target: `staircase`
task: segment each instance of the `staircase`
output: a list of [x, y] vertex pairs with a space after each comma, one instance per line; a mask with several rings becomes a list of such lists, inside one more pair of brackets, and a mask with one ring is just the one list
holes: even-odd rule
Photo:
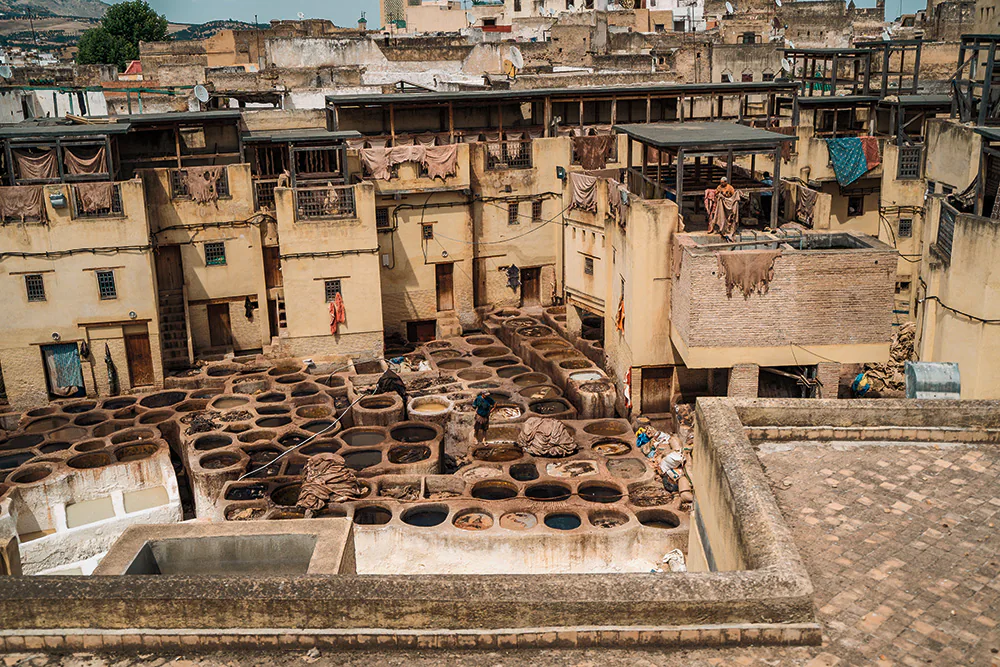
[[463, 329], [455, 311], [451, 310], [438, 312], [436, 324], [436, 337], [440, 339], [462, 335]]
[[185, 314], [183, 290], [163, 290], [159, 294], [160, 341], [163, 364], [166, 369], [186, 368], [190, 364], [187, 337], [187, 327]]

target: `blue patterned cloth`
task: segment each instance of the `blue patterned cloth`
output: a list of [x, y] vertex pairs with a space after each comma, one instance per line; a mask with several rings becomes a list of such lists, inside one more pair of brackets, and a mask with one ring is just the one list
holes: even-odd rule
[[861, 138], [857, 137], [826, 139], [830, 157], [838, 183], [843, 186], [847, 186], [862, 177], [870, 168], [864, 151]]

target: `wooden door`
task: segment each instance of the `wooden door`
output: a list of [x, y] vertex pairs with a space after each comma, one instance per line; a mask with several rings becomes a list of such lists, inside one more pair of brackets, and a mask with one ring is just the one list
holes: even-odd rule
[[265, 281], [267, 289], [283, 286], [283, 280], [280, 265], [280, 247], [269, 246], [263, 248], [263, 254]]
[[642, 368], [641, 375], [641, 406], [643, 414], [669, 413], [672, 387], [673, 367], [658, 367], [656, 368]]
[[521, 268], [521, 306], [537, 306], [541, 304], [540, 293], [540, 268]]
[[436, 277], [437, 311], [449, 311], [454, 309], [453, 278], [453, 263], [436, 264]]
[[145, 386], [154, 384], [154, 374], [148, 333], [125, 334], [124, 338], [130, 382], [131, 387]]
[[435, 339], [436, 335], [436, 320], [425, 320], [423, 321], [412, 321], [407, 323], [407, 337], [409, 342], [417, 343], [430, 341]]
[[208, 304], [207, 311], [211, 345], [213, 348], [220, 347], [230, 347], [232, 344], [232, 337], [228, 302], [219, 304]]
[[156, 267], [158, 286], [159, 291], [169, 291], [182, 289], [184, 282], [181, 255], [179, 246], [160, 246], [156, 252]]

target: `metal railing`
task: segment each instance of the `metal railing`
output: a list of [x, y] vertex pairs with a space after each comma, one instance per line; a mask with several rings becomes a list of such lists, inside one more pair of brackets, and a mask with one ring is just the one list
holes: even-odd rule
[[356, 217], [354, 186], [321, 186], [311, 187], [295, 188], [294, 193], [296, 220], [352, 218]]
[[111, 199], [108, 207], [93, 208], [90, 210], [86, 210], [84, 199], [81, 195], [81, 185], [77, 184], [71, 185], [73, 212], [73, 218], [83, 219], [86, 218], [99, 218], [120, 217], [124, 216], [124, 212], [121, 195], [121, 188], [119, 183], [111, 183]]
[[915, 146], [899, 146], [898, 159], [897, 180], [912, 180], [920, 178], [922, 165], [923, 145], [917, 145]]
[[266, 208], [270, 210], [275, 210], [275, 197], [274, 190], [279, 179], [259, 179], [254, 181], [255, 210], [261, 210]]
[[[172, 169], [170, 172], [170, 177], [171, 199], [185, 199], [191, 197], [185, 178], [186, 169]], [[228, 178], [228, 169], [223, 167], [216, 185], [216, 193], [219, 198], [227, 198], [231, 196]]]
[[950, 260], [952, 252], [955, 224], [956, 218], [958, 214], [957, 210], [942, 200], [940, 204], [940, 214], [937, 235], [937, 248], [944, 257]]
[[486, 154], [486, 170], [532, 169], [532, 139], [518, 140], [490, 142], [485, 142]]

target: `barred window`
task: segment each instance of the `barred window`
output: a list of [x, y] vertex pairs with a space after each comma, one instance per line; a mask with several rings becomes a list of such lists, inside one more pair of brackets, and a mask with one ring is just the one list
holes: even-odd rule
[[335, 301], [337, 294], [341, 294], [341, 279], [334, 279], [324, 281], [325, 295], [325, 299], [327, 303], [331, 303]]
[[213, 266], [226, 265], [226, 255], [224, 242], [211, 242], [205, 244], [204, 248], [205, 252], [205, 261], [207, 266]]
[[904, 146], [899, 148], [899, 158], [897, 178], [901, 180], [906, 179], [912, 180], [920, 177], [923, 146]]
[[511, 202], [508, 206], [508, 225], [519, 225], [519, 202]]
[[912, 237], [912, 219], [899, 219], [898, 234], [900, 238], [908, 238]]
[[390, 227], [389, 207], [378, 207], [376, 210], [376, 229], [382, 230], [391, 228]]
[[532, 201], [532, 222], [541, 222], [543, 214], [542, 207], [542, 203], [543, 203], [541, 199], [536, 199]]
[[96, 272], [100, 297], [103, 300], [117, 299], [117, 295], [114, 272], [110, 270]]
[[422, 240], [433, 240], [434, 234], [433, 225], [429, 224], [422, 224], [421, 227]]
[[28, 301], [46, 301], [43, 276], [39, 274], [24, 275], [25, 283]]
[[585, 275], [594, 275], [594, 262], [593, 258], [585, 257], [584, 260], [584, 271]]

